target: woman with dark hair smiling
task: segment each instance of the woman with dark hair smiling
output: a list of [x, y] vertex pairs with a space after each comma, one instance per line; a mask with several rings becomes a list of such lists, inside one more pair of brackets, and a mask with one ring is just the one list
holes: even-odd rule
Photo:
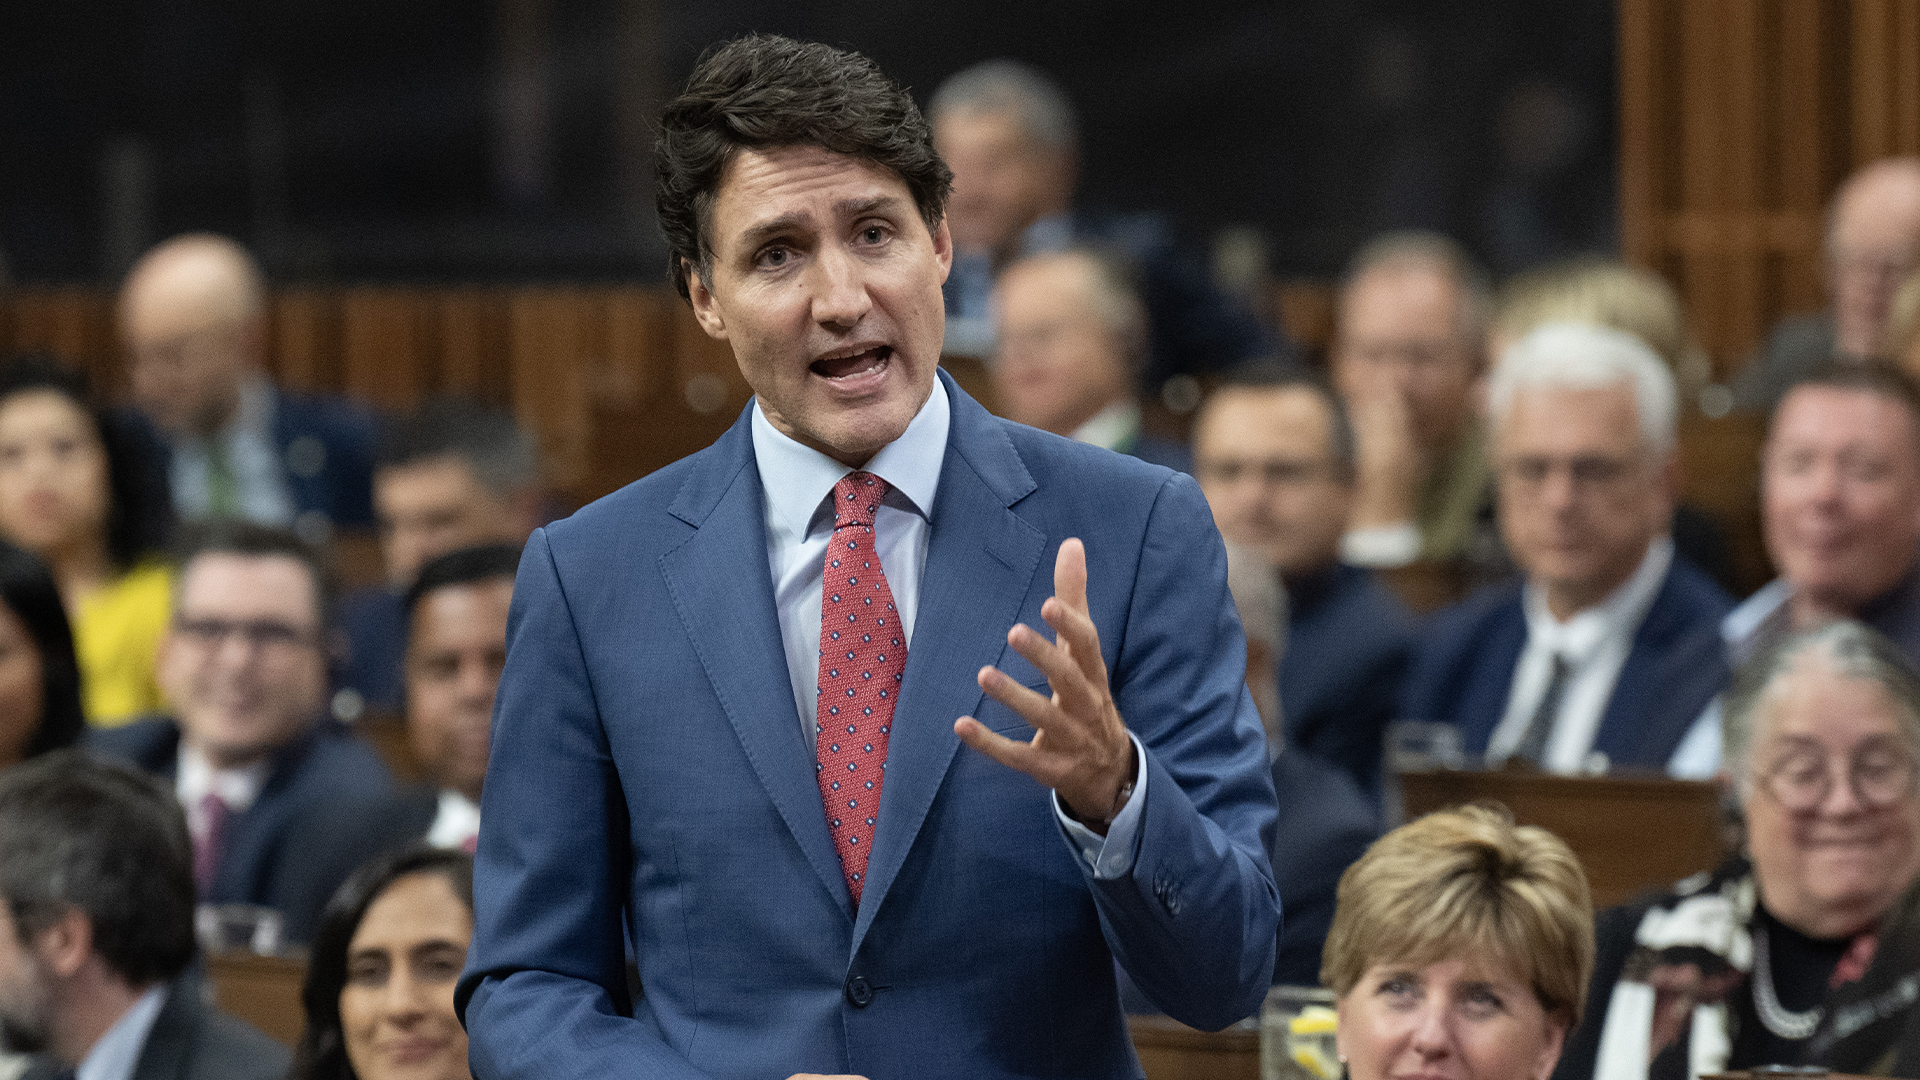
[[454, 1010], [453, 994], [472, 936], [472, 858], [462, 851], [414, 847], [384, 855], [358, 869], [331, 898], [313, 941], [303, 996], [307, 1022], [288, 1080], [468, 1080], [468, 1038]]
[[57, 589], [49, 572], [34, 556], [0, 540], [0, 769], [78, 742], [84, 727], [80, 695], [80, 679], [68, 621]]
[[172, 516], [164, 477], [134, 451], [119, 422], [93, 406], [82, 375], [45, 356], [21, 356], [0, 367], [0, 535], [41, 558], [51, 571], [67, 610], [81, 673], [81, 694], [88, 721], [110, 727], [159, 708], [162, 702], [154, 675], [157, 649], [170, 613], [171, 572], [157, 553], [164, 548]]

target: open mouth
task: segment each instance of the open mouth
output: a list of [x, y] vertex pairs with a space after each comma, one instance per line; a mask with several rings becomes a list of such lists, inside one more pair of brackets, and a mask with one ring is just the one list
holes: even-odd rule
[[809, 369], [814, 373], [828, 379], [836, 380], [851, 379], [875, 373], [885, 368], [893, 352], [891, 346], [879, 345], [849, 355], [823, 358], [812, 363]]

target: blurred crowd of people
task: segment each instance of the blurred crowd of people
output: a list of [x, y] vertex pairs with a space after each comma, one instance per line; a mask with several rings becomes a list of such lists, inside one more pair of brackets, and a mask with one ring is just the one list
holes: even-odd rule
[[[948, 351], [983, 358], [1002, 416], [1194, 475], [1225, 538], [1282, 814], [1272, 856], [1286, 914], [1274, 980], [1352, 992], [1379, 960], [1420, 953], [1437, 988], [1468, 950], [1495, 947], [1529, 1011], [1527, 1054], [1488, 1063], [1533, 1077], [1666, 1076], [1773, 1061], [1862, 1069], [1920, 1052], [1908, 1018], [1920, 979], [1913, 927], [1920, 858], [1920, 406], [1920, 159], [1876, 162], [1840, 188], [1827, 225], [1828, 312], [1786, 320], [1731, 385], [1738, 405], [1769, 412], [1759, 491], [1764, 544], [1779, 577], [1742, 600], [1722, 526], [1684, 501], [1678, 425], [1707, 374], [1673, 289], [1650, 272], [1599, 258], [1537, 270], [1496, 286], [1445, 236], [1383, 235], [1356, 253], [1337, 290], [1334, 337], [1321, 364], [1223, 290], [1156, 218], [1102, 218], [1076, 209], [1074, 105], [1037, 69], [996, 61], [957, 74], [930, 98], [936, 145], [954, 171]], [[471, 863], [519, 550], [550, 508], [534, 441], [503, 410], [448, 398], [387, 418], [354, 401], [288, 391], [266, 377], [268, 286], [245, 249], [220, 237], [190, 234], [158, 245], [125, 278], [116, 312], [133, 394], [114, 402], [53, 356], [21, 356], [0, 367], [0, 1030], [33, 1075], [350, 1078], [467, 1075], [451, 994], [473, 928]], [[1558, 841], [1473, 810], [1384, 841], [1395, 731], [1439, 732], [1460, 760], [1588, 776], [1629, 769], [1729, 782], [1747, 825], [1741, 857], [1673, 894], [1601, 916], [1597, 966], [1584, 884]], [[306, 1034], [293, 1055], [205, 1004], [194, 944], [239, 936], [251, 947], [307, 947]], [[1452, 896], [1424, 853], [1467, 844], [1540, 879], [1537, 920], [1481, 933], [1471, 888]], [[342, 594], [327, 550], [339, 532], [377, 527], [385, 579]], [[1157, 427], [1158, 390], [1176, 375], [1206, 387], [1184, 441]], [[1386, 1013], [1348, 1034], [1354, 1076], [1381, 1075]], [[1843, 1032], [1834, 1017], [1904, 995], [1908, 1006]], [[405, 745], [375, 748], [368, 718], [402, 716]]]

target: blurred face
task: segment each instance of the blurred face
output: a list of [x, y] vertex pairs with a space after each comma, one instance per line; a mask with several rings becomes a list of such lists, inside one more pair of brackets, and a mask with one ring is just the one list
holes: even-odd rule
[[173, 619], [160, 650], [158, 673], [162, 687], [175, 705], [184, 738], [220, 768], [234, 767], [255, 761], [297, 738], [317, 719], [327, 684], [316, 584], [304, 563], [294, 557], [210, 553], [197, 556], [184, 568], [177, 589]]
[[1669, 528], [1673, 502], [1670, 460], [1658, 459], [1642, 443], [1631, 386], [1625, 384], [1585, 389], [1546, 387], [1520, 389], [1494, 435], [1494, 464], [1498, 479], [1499, 519], [1503, 537], [1529, 578], [1543, 587], [1556, 616], [1562, 618], [1599, 602], [1630, 577], [1645, 555], [1648, 544]]
[[456, 790], [477, 801], [487, 767], [491, 714], [505, 656], [507, 621], [514, 581], [504, 578], [437, 589], [422, 597], [414, 613], [406, 660], [407, 722], [414, 753], [439, 786]]
[[1505, 968], [1457, 958], [1423, 967], [1390, 963], [1374, 964], [1338, 1003], [1338, 1043], [1352, 1080], [1546, 1080], [1558, 1060], [1566, 1025], [1548, 1014], [1527, 982]]
[[1833, 937], [1855, 933], [1886, 913], [1920, 873], [1920, 799], [1913, 794], [1914, 750], [1890, 694], [1876, 682], [1840, 675], [1823, 658], [1807, 657], [1782, 679], [1763, 703], [1742, 786], [1750, 850], [1760, 893], [1769, 911], [1784, 922], [1814, 937]]
[[523, 515], [480, 483], [464, 459], [452, 456], [379, 469], [374, 478], [375, 509], [382, 533], [382, 549], [390, 584], [403, 589], [426, 563], [439, 556], [466, 547], [493, 542], [523, 543], [530, 528], [522, 529]]
[[1781, 574], [1810, 605], [1834, 614], [1848, 614], [1893, 586], [1912, 566], [1920, 539], [1920, 445], [1911, 414], [1897, 402], [1872, 392], [1810, 385], [1791, 391], [1778, 407], [1763, 455], [1763, 522], [1767, 549]]
[[22, 940], [9, 903], [0, 900], [0, 1038], [14, 1052], [28, 1053], [42, 1051], [49, 1042], [52, 1004], [51, 981], [45, 965], [29, 943]]
[[1330, 418], [1327, 403], [1316, 391], [1300, 387], [1274, 388], [1226, 388], [1205, 404], [1196, 423], [1193, 438], [1197, 478], [1225, 539], [1260, 551], [1284, 575], [1308, 574], [1333, 564], [1351, 510], [1352, 486], [1336, 468], [1330, 450]]
[[81, 407], [63, 394], [50, 390], [27, 390], [0, 400], [0, 532], [20, 546], [45, 558], [81, 542], [103, 543], [110, 504], [107, 457], [94, 422]]
[[944, 302], [940, 290], [952, 258], [946, 225], [929, 233], [903, 180], [881, 167], [814, 147], [738, 151], [725, 173], [711, 213], [712, 282], [693, 276], [690, 287], [695, 314], [708, 335], [729, 342], [770, 423], [789, 436], [846, 464], [859, 465], [903, 432], [930, 394], [944, 334]]
[[1363, 400], [1374, 394], [1394, 392], [1405, 400], [1415, 439], [1428, 451], [1445, 451], [1470, 414], [1472, 389], [1481, 369], [1477, 346], [1462, 333], [1464, 294], [1446, 274], [1426, 266], [1386, 266], [1367, 272], [1351, 284], [1340, 298], [1338, 335], [1333, 354], [1333, 371], [1336, 385], [1347, 400]]
[[1902, 281], [1920, 265], [1920, 176], [1882, 173], [1850, 186], [1838, 199], [1827, 240], [1826, 255], [1829, 287], [1832, 296], [1836, 343], [1840, 351], [1858, 356], [1876, 355], [1887, 328], [1893, 299]]
[[130, 307], [121, 327], [130, 354], [132, 386], [136, 401], [161, 429], [172, 434], [207, 434], [224, 425], [238, 403], [239, 389], [257, 343], [259, 328], [244, 324], [180, 325], [180, 321], [145, 306], [163, 301], [141, 299], [139, 307]]
[[957, 108], [935, 117], [935, 147], [954, 174], [954, 187], [947, 210], [954, 243], [961, 252], [983, 252], [1010, 258], [1026, 228], [1042, 216], [1066, 208], [1073, 180], [1072, 155], [1037, 145], [1012, 113]]
[[0, 768], [24, 760], [27, 748], [40, 727], [44, 712], [44, 691], [42, 662], [39, 650], [21, 619], [4, 604], [0, 604]]
[[454, 989], [472, 937], [472, 912], [438, 873], [416, 873], [397, 879], [370, 904], [349, 944], [346, 983], [340, 994], [339, 1008], [348, 1060], [358, 1080], [467, 1080], [469, 1042], [454, 1010]]
[[1006, 418], [1066, 436], [1106, 407], [1130, 396], [1129, 364], [1120, 339], [1100, 317], [1094, 305], [1089, 267], [1071, 257], [1045, 257], [1012, 266], [1003, 276], [996, 290], [995, 314], [998, 348], [993, 374], [997, 402]]

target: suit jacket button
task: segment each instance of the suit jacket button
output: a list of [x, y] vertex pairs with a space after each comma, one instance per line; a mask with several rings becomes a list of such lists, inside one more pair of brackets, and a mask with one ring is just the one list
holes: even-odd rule
[[872, 1002], [874, 995], [874, 989], [867, 979], [862, 976], [855, 975], [847, 980], [844, 987], [844, 994], [849, 1003], [857, 1008], [865, 1008]]

